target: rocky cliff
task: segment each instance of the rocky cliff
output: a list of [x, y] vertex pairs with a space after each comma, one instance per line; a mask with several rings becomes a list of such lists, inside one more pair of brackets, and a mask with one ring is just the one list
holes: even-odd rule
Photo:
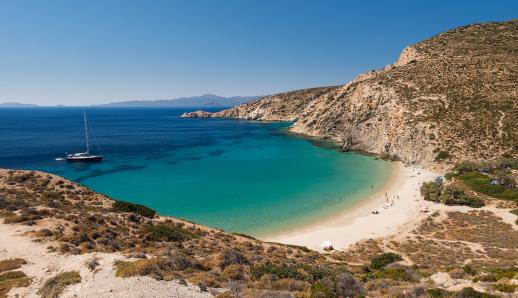
[[389, 156], [411, 163], [425, 163], [441, 160], [457, 160], [462, 159], [481, 160], [505, 154], [516, 155], [518, 150], [518, 37], [518, 19], [506, 22], [477, 24], [456, 28], [405, 48], [397, 61], [384, 69], [363, 74], [343, 86], [309, 89], [268, 96], [258, 100], [216, 113], [196, 112], [183, 114], [184, 117], [224, 117], [263, 120], [279, 120], [296, 121], [290, 130], [296, 133], [332, 139], [342, 143], [345, 149], [357, 150]]

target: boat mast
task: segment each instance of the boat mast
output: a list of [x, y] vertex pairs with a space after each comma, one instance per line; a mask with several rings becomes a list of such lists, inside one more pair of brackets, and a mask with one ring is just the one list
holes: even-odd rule
[[89, 154], [89, 142], [88, 129], [86, 117], [86, 113], [84, 111], [84, 121], [85, 129], [86, 145], [86, 153]]

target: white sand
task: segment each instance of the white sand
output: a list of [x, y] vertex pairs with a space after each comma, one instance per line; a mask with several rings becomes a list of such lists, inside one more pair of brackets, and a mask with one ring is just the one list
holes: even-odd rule
[[[419, 205], [430, 204], [421, 198], [419, 188], [422, 183], [436, 178], [439, 174], [417, 167], [407, 167], [398, 161], [392, 180], [384, 188], [375, 195], [361, 201], [337, 215], [319, 222], [311, 223], [294, 231], [263, 237], [262, 240], [306, 246], [311, 249], [320, 250], [319, 245], [324, 240], [330, 241], [335, 249], [345, 249], [350, 245], [362, 239], [392, 235], [407, 222], [407, 224], [420, 215]], [[390, 202], [394, 201], [393, 206], [386, 208], [381, 207], [387, 203], [385, 192]], [[372, 214], [372, 210], [378, 210], [380, 214]]]
[[[190, 285], [184, 286], [175, 281], [168, 282], [155, 280], [149, 277], [119, 278], [115, 277], [113, 261], [125, 258], [119, 253], [94, 253], [79, 255], [65, 255], [46, 251], [47, 245], [33, 242], [29, 237], [19, 235], [35, 228], [18, 225], [9, 225], [0, 223], [0, 260], [15, 258], [22, 258], [29, 263], [16, 270], [23, 272], [33, 280], [29, 287], [12, 289], [9, 293], [9, 297], [40, 297], [37, 293], [46, 280], [61, 272], [70, 271], [79, 271], [82, 278], [81, 283], [67, 287], [61, 296], [66, 297], [212, 297], [211, 293], [201, 292], [197, 287]], [[84, 263], [95, 256], [99, 259], [99, 272], [91, 272]]]

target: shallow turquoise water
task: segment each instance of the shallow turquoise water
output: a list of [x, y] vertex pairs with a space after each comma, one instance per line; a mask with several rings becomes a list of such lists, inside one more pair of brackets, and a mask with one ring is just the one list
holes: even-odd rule
[[[291, 136], [285, 133], [288, 124], [214, 119], [182, 119], [177, 117], [183, 110], [169, 109], [94, 109], [88, 111], [91, 124], [97, 133], [97, 139], [106, 157], [105, 162], [92, 164], [71, 164], [51, 160], [59, 153], [55, 143], [47, 138], [59, 132], [60, 148], [81, 147], [81, 135], [80, 110], [66, 109], [61, 111], [22, 112], [10, 121], [21, 121], [26, 117], [25, 125], [30, 125], [29, 118], [47, 117], [50, 127], [36, 133], [11, 134], [18, 126], [0, 117], [0, 138], [7, 146], [2, 149], [7, 159], [2, 159], [0, 166], [44, 170], [59, 174], [116, 198], [147, 205], [162, 214], [175, 216], [227, 230], [259, 236], [315, 221], [322, 217], [339, 211], [361, 198], [373, 193], [388, 180], [392, 167], [390, 163], [355, 153], [341, 153], [336, 150], [323, 148], [305, 139]], [[20, 162], [17, 154], [25, 157], [26, 163]]]

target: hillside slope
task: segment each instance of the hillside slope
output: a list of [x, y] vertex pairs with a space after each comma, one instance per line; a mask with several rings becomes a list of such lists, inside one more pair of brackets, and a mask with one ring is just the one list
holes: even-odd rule
[[410, 163], [426, 163], [441, 159], [463, 159], [480, 160], [508, 153], [516, 155], [518, 136], [518, 46], [518, 19], [506, 22], [477, 24], [461, 27], [445, 32], [404, 49], [398, 61], [382, 70], [369, 72], [338, 88], [321, 89], [312, 99], [297, 99], [301, 91], [275, 95], [275, 105], [269, 97], [214, 114], [195, 112], [184, 117], [208, 116], [266, 120], [296, 120], [290, 131], [298, 133], [341, 141], [345, 149], [359, 150], [394, 157]]
[[517, 207], [516, 203], [484, 197], [485, 207], [475, 209], [465, 206], [445, 206], [419, 217], [394, 235], [361, 241], [344, 251], [335, 250], [323, 253], [298, 246], [261, 241], [242, 234], [232, 234], [176, 218], [157, 215], [155, 211], [144, 206], [115, 200], [57, 176], [40, 172], [0, 169], [0, 297], [187, 297], [279, 297], [439, 297], [435, 293], [441, 293], [441, 297], [482, 297], [471, 288], [499, 295], [483, 297], [512, 297], [497, 291], [513, 292], [518, 289], [518, 223], [509, 210]]

